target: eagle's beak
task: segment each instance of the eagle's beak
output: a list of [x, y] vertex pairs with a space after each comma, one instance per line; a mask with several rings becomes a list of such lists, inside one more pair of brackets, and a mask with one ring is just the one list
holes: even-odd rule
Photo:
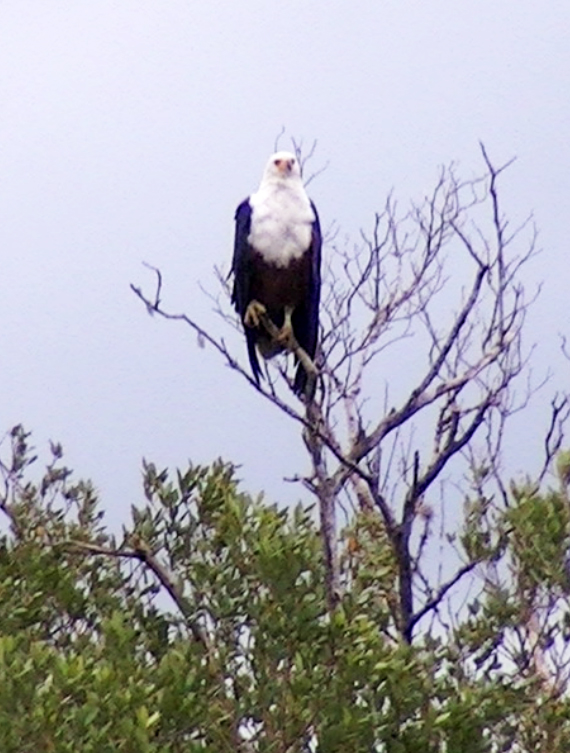
[[292, 169], [293, 165], [293, 161], [290, 159], [278, 159], [276, 163], [277, 168], [281, 174], [285, 175], [290, 173]]

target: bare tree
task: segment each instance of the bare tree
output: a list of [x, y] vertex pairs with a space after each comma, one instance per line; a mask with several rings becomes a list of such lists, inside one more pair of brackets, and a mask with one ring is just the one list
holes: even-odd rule
[[[529, 303], [521, 281], [521, 269], [536, 251], [536, 232], [530, 222], [512, 230], [500, 207], [497, 183], [507, 165], [495, 168], [482, 145], [484, 173], [479, 177], [461, 181], [453, 166], [442, 169], [432, 194], [402, 213], [391, 195], [375, 218], [372, 230], [354, 249], [329, 243], [322, 295], [320, 351], [317, 358], [318, 388], [314, 401], [302, 405], [291, 397], [286, 357], [271, 364], [266, 382], [258, 386], [220, 336], [207, 332], [188, 315], [169, 313], [161, 303], [162, 278], [158, 269], [156, 290], [152, 296], [133, 286], [134, 291], [152, 313], [187, 324], [266, 399], [301, 425], [303, 440], [310, 459], [311, 473], [299, 479], [319, 502], [329, 605], [332, 610], [343, 593], [342, 556], [359, 556], [361, 527], [356, 526], [350, 552], [338, 552], [337, 533], [339, 505], [348, 505], [356, 517], [377, 534], [378, 545], [385, 544], [394, 575], [394, 593], [388, 595], [393, 620], [385, 632], [410, 640], [419, 620], [440, 610], [453, 589], [490, 553], [468, 555], [454, 545], [459, 513], [441, 502], [443, 487], [452, 478], [468, 477], [472, 496], [507, 505], [508, 494], [501, 466], [501, 450], [509, 417], [523, 406], [531, 391], [526, 383], [518, 403], [512, 386], [528, 364], [522, 341], [522, 330]], [[568, 414], [567, 398], [555, 398], [545, 446], [544, 470], [560, 446], [563, 423]], [[452, 552], [453, 571], [444, 573], [428, 554], [435, 544]], [[229, 307], [223, 275], [219, 275], [223, 291], [216, 304], [224, 322], [237, 326]], [[434, 531], [435, 505], [441, 503], [441, 518], [452, 518], [449, 531], [442, 523], [438, 534]], [[462, 505], [466, 493], [454, 495]]]

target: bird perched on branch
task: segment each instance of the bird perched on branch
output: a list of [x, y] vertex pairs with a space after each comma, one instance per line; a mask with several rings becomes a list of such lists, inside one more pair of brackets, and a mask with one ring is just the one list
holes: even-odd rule
[[238, 206], [235, 216], [236, 227], [232, 270], [234, 277], [232, 300], [244, 326], [250, 363], [254, 377], [258, 384], [261, 373], [257, 351], [267, 360], [285, 349], [294, 352], [297, 364], [294, 386], [295, 393], [310, 400], [314, 392], [316, 371], [314, 364], [317, 343], [320, 290], [321, 234], [317, 210], [304, 189], [299, 161], [293, 153], [277, 151], [268, 161], [258, 190]]

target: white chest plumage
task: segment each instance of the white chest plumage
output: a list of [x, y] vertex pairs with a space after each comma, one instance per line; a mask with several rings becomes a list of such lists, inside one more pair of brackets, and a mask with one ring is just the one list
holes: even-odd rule
[[289, 186], [278, 184], [264, 186], [256, 193], [251, 196], [249, 201], [252, 209], [250, 233], [248, 239], [249, 244], [268, 262], [280, 266], [285, 266], [293, 259], [300, 258], [311, 245], [312, 225], [316, 217], [302, 185]]

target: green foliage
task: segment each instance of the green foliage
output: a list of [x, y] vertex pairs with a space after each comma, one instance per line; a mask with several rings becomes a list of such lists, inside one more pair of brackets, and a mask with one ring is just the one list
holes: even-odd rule
[[523, 589], [547, 589], [551, 594], [555, 591], [567, 593], [570, 586], [569, 574], [567, 570], [567, 562], [570, 527], [570, 508], [566, 499], [559, 493], [552, 492], [542, 495], [535, 489], [525, 487], [521, 488], [513, 487], [514, 504], [505, 515], [505, 521], [511, 528], [511, 550]]
[[173, 475], [146, 462], [143, 485], [146, 503], [132, 510], [132, 524], [119, 542], [106, 530], [96, 493], [90, 484], [76, 481], [62, 463], [61, 447], [52, 446], [52, 460], [38, 484], [26, 480], [32, 459], [27, 436], [19, 426], [11, 435], [11, 455], [2, 465], [6, 492], [0, 500], [9, 527], [0, 544], [0, 750], [6, 753], [33, 751], [153, 752], [222, 751], [374, 751], [378, 753], [489, 753], [497, 751], [549, 751], [570, 749], [570, 706], [562, 693], [549, 690], [521, 653], [505, 660], [506, 635], [520, 627], [524, 599], [554, 593], [558, 597], [556, 619], [562, 625], [568, 509], [563, 496], [520, 490], [493, 537], [486, 524], [486, 507], [472, 508], [463, 539], [471, 556], [481, 560], [491, 551], [516, 567], [517, 576], [509, 588], [499, 585], [469, 603], [455, 630], [425, 632], [413, 647], [398, 639], [395, 561], [379, 518], [370, 513], [358, 515], [343, 536], [342, 575], [346, 592], [333, 615], [327, 611], [321, 541], [313, 510], [300, 508], [287, 512], [241, 493], [232, 467], [219, 461], [208, 468], [192, 466]]
[[570, 483], [570, 450], [566, 449], [560, 451], [556, 459], [556, 468], [558, 476], [563, 487], [567, 487]]

